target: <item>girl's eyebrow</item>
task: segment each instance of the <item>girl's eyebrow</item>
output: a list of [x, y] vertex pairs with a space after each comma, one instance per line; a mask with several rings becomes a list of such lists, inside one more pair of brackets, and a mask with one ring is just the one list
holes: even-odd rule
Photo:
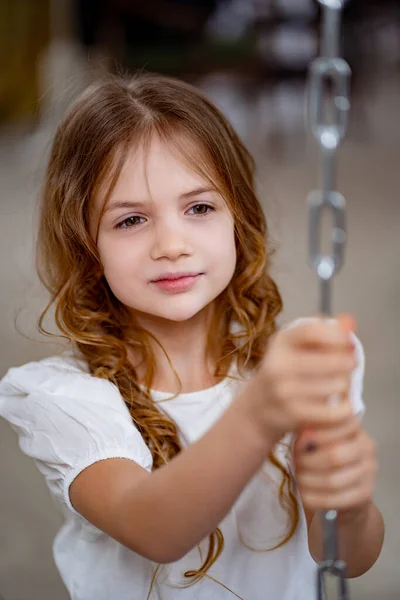
[[[143, 208], [148, 203], [139, 201], [118, 201], [108, 205], [104, 211], [104, 214], [113, 211], [117, 209], [124, 209]], [[210, 192], [215, 192], [214, 188], [199, 187], [192, 190], [184, 193], [180, 195], [179, 200], [186, 200], [199, 195]]]

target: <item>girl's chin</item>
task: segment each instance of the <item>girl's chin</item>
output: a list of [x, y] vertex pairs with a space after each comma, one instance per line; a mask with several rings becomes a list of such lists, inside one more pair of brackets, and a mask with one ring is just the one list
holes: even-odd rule
[[136, 314], [140, 319], [140, 315], [145, 315], [147, 319], [161, 320], [166, 321], [177, 322], [175, 323], [188, 321], [198, 315], [205, 307], [203, 306], [192, 308], [177, 305], [169, 310], [165, 307], [164, 310], [158, 310], [155, 306], [153, 311], [149, 305], [146, 310], [142, 309], [138, 309], [132, 308], [134, 314]]
[[199, 311], [191, 312], [187, 312], [179, 311], [169, 313], [167, 312], [161, 314], [157, 314], [153, 316], [164, 320], [178, 323], [179, 322], [185, 322], [189, 320], [197, 315]]

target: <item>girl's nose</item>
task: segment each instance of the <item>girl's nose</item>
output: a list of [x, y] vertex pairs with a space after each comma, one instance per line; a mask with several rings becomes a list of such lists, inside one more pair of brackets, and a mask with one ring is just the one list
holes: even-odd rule
[[192, 248], [186, 235], [178, 227], [164, 226], [160, 227], [155, 231], [154, 242], [152, 246], [151, 257], [154, 261], [160, 258], [168, 258], [171, 260], [175, 260], [184, 254], [188, 255], [192, 253]]

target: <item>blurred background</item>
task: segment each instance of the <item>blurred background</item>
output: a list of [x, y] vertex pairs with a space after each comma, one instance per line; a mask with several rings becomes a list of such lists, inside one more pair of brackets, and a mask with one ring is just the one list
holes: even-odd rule
[[[52, 135], [69, 101], [103, 71], [124, 72], [140, 69], [171, 74], [185, 79], [204, 89], [229, 118], [257, 160], [259, 193], [277, 250], [273, 269], [286, 305], [281, 322], [318, 311], [318, 285], [307, 261], [307, 193], [320, 186], [321, 165], [319, 151], [305, 127], [305, 87], [308, 64], [318, 53], [320, 24], [317, 3], [310, 0], [51, 0], [0, 0], [0, 302], [0, 377], [8, 368], [58, 352], [61, 345], [41, 339], [36, 330], [36, 320], [47, 299], [35, 276], [34, 259], [38, 197]], [[364, 576], [350, 583], [353, 600], [394, 600], [400, 598], [400, 525], [399, 436], [395, 428], [399, 422], [400, 290], [400, 156], [400, 2], [396, 0], [348, 0], [343, 11], [343, 54], [353, 70], [351, 123], [348, 137], [340, 152], [338, 187], [347, 200], [348, 241], [345, 266], [334, 281], [334, 312], [349, 311], [356, 317], [367, 360], [364, 397], [367, 407], [365, 424], [378, 442], [380, 468], [376, 500], [384, 515], [388, 532], [380, 561]], [[68, 600], [52, 559], [52, 539], [63, 521], [33, 463], [20, 453], [15, 434], [5, 422], [0, 422], [0, 595], [3, 600]]]

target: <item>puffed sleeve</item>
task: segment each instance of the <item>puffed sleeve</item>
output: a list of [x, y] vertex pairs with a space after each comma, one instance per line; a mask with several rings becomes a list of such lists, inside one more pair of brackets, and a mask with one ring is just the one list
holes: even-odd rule
[[101, 460], [113, 458], [126, 458], [134, 461], [150, 472], [152, 465], [151, 453], [133, 422], [125, 403], [116, 386], [106, 380], [96, 378], [72, 365], [60, 356], [32, 363], [16, 368], [11, 368], [0, 383], [0, 416], [7, 420], [18, 434], [20, 449], [34, 460], [38, 468], [44, 476], [50, 490], [58, 500], [74, 512], [69, 497], [69, 488], [74, 479], [87, 467]]
[[355, 354], [358, 363], [352, 374], [350, 388], [350, 400], [353, 407], [354, 413], [360, 417], [364, 416], [365, 410], [365, 405], [363, 399], [363, 386], [365, 367], [365, 355], [363, 347], [358, 337], [353, 333], [350, 334], [355, 347]]
[[[354, 333], [350, 333], [350, 336], [354, 344], [357, 363], [356, 367], [353, 371], [350, 384], [349, 397], [353, 408], [354, 414], [361, 418], [365, 412], [365, 406], [363, 400], [363, 386], [365, 367], [365, 355], [363, 347], [358, 337]], [[291, 322], [285, 326], [285, 329], [295, 327], [301, 323], [315, 320], [315, 317], [303, 317]]]

